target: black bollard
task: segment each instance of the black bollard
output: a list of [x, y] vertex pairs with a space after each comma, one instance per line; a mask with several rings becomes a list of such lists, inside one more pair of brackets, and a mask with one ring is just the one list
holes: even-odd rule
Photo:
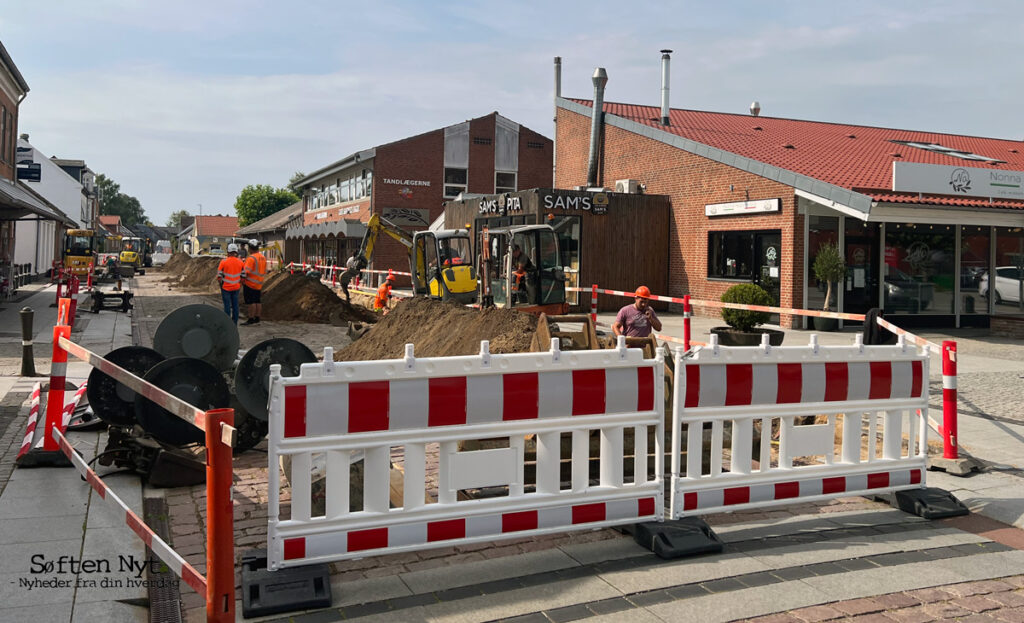
[[33, 344], [32, 340], [33, 336], [33, 321], [34, 313], [31, 307], [23, 307], [20, 312], [22, 331], [22, 340], [23, 346], [21, 376], [26, 377], [33, 377], [37, 375], [34, 367]]

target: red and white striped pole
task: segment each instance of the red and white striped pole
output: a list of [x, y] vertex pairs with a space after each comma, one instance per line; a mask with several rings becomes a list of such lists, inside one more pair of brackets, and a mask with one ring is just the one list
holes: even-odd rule
[[[71, 327], [66, 324], [59, 324], [53, 328], [53, 347], [51, 363], [50, 384], [47, 398], [45, 427], [44, 432], [44, 450], [56, 452], [60, 450], [57, 442], [53, 436], [53, 429], [61, 427], [64, 404], [64, 395], [68, 356], [68, 352], [60, 346], [59, 341], [61, 337], [70, 339]], [[65, 299], [60, 302], [58, 318], [61, 318], [63, 312], [70, 307], [70, 302]]]
[[37, 423], [40, 405], [41, 384], [36, 383], [33, 388], [30, 398], [31, 401], [27, 427], [25, 436], [18, 454], [16, 458], [19, 459], [26, 454], [31, 449]]
[[86, 288], [90, 290], [93, 286], [93, 279], [94, 265], [91, 260], [87, 270], [87, 275]]
[[943, 459], [958, 459], [957, 432], [957, 372], [956, 355], [957, 349], [956, 342], [947, 340], [942, 342], [942, 376], [943, 398]]
[[590, 314], [592, 322], [596, 325], [597, 321], [597, 313], [598, 291], [598, 284], [592, 284], [591, 312]]
[[692, 309], [689, 295], [684, 295], [683, 300], [683, 342], [684, 350], [686, 351], [690, 350], [691, 332], [691, 325]]

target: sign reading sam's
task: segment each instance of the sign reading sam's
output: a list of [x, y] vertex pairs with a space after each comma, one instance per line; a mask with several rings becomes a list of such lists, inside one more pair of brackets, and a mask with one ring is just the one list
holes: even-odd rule
[[969, 167], [900, 162], [893, 162], [893, 191], [990, 198], [1024, 199], [1024, 171], [1015, 171]]

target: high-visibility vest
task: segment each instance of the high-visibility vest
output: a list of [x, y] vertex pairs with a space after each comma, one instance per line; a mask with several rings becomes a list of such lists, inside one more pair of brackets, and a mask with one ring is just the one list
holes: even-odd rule
[[374, 303], [375, 310], [383, 309], [387, 304], [387, 302], [391, 295], [391, 284], [385, 283], [378, 288]]
[[241, 277], [244, 267], [242, 260], [235, 256], [229, 256], [219, 262], [218, 269], [218, 277], [223, 280], [221, 286], [223, 290], [230, 291], [236, 291], [240, 289], [241, 285]]
[[244, 285], [254, 290], [261, 290], [267, 270], [267, 260], [260, 252], [254, 252], [245, 260], [243, 278]]

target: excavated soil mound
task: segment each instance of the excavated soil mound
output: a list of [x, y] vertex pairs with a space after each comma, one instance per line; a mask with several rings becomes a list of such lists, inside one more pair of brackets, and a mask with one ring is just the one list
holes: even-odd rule
[[481, 340], [490, 340], [490, 353], [528, 352], [537, 324], [538, 317], [505, 309], [477, 310], [453, 303], [445, 303], [422, 298], [402, 300], [358, 341], [335, 354], [335, 361], [377, 360], [403, 357], [405, 343], [413, 343], [415, 355], [421, 357], [454, 356], [479, 354]]
[[349, 306], [328, 287], [317, 279], [282, 271], [269, 275], [263, 287], [262, 300], [262, 319], [276, 321], [296, 321], [320, 323], [343, 324], [349, 321], [369, 323], [377, 322], [377, 314], [358, 305]]
[[209, 256], [199, 256], [191, 259], [181, 272], [177, 283], [180, 287], [216, 291], [220, 289], [216, 281], [217, 270], [221, 257]]
[[165, 271], [177, 273], [181, 273], [191, 261], [192, 257], [187, 254], [182, 252], [178, 252], [173, 254], [169, 260], [165, 263], [163, 267]]

